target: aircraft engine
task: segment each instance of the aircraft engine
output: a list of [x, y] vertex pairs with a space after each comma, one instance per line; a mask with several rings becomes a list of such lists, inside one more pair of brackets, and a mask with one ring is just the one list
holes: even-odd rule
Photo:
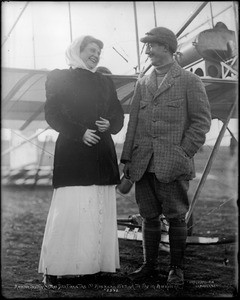
[[199, 76], [221, 77], [221, 66], [220, 62], [225, 62], [237, 55], [236, 44], [235, 31], [229, 30], [225, 24], [221, 22], [218, 22], [213, 29], [204, 30], [197, 35], [193, 38], [186, 42], [181, 44], [178, 46], [176, 59], [181, 66], [195, 73]]

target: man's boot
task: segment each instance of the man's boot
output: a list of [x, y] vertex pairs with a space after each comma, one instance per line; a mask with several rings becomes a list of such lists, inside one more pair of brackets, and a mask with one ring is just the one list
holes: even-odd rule
[[134, 272], [129, 274], [129, 278], [134, 281], [145, 279], [151, 277], [157, 276], [158, 272], [157, 265], [158, 265], [157, 261], [158, 257], [159, 245], [161, 237], [161, 226], [160, 221], [158, 216], [157, 218], [149, 219], [145, 219], [144, 218], [142, 227], [143, 243], [143, 250], [144, 262], [142, 266]]
[[169, 221], [169, 231], [170, 253], [170, 269], [168, 277], [168, 281], [167, 281], [169, 284], [180, 285], [184, 284], [184, 277], [183, 273], [184, 261], [184, 254], [186, 245], [187, 233], [187, 225], [185, 221], [185, 218], [181, 220], [176, 219], [170, 220]]

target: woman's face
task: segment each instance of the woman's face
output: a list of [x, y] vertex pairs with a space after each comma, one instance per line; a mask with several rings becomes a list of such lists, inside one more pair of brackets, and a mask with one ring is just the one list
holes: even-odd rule
[[80, 57], [88, 68], [90, 69], [94, 69], [97, 65], [99, 62], [100, 58], [101, 50], [97, 44], [93, 42], [87, 45], [81, 53], [80, 51]]

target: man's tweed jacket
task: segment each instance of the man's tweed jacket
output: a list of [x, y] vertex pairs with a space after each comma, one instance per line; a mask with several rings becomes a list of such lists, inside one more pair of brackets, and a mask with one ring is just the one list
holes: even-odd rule
[[198, 76], [180, 67], [177, 62], [174, 62], [160, 88], [157, 88], [157, 80], [155, 70], [150, 74], [138, 80], [136, 84], [125, 141], [121, 158], [121, 163], [131, 162], [130, 167], [130, 174], [132, 181], [139, 181], [147, 168], [152, 154], [154, 155], [154, 163], [155, 173], [159, 181], [166, 183], [176, 180], [189, 180], [195, 178], [195, 171], [193, 157], [205, 141], [205, 135], [209, 131], [211, 123], [211, 116], [210, 107], [206, 92], [203, 84]]

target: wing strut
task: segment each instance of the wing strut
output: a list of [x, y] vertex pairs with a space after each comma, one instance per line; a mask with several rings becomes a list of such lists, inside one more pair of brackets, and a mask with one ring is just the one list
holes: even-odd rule
[[10, 36], [11, 33], [17, 24], [23, 13], [27, 7], [29, 3], [29, 0], [25, 5], [21, 12], [20, 13], [16, 21], [15, 22], [7, 35], [7, 36], [4, 40], [1, 46], [2, 48], [3, 46]]
[[208, 3], [208, 1], [206, 1], [202, 3], [196, 10], [188, 20], [182, 25], [180, 30], [176, 33], [176, 36], [179, 37], [180, 35], [188, 26], [195, 18]]
[[[180, 30], [176, 33], [176, 37], [179, 37], [180, 35], [197, 16], [201, 11], [208, 3], [208, 1], [206, 1], [202, 3], [196, 10], [192, 15], [182, 26]], [[150, 69], [152, 65], [150, 64], [146, 69], [141, 72], [139, 76], [140, 78]]]
[[237, 97], [235, 101], [236, 102], [234, 102], [227, 118], [223, 124], [222, 127], [210, 156], [204, 170], [203, 174], [195, 192], [192, 202], [191, 202], [189, 210], [187, 214], [186, 222], [188, 222], [192, 213], [197, 200], [205, 182], [207, 177], [209, 173], [213, 162], [215, 158], [221, 142], [230, 120], [237, 103]]

